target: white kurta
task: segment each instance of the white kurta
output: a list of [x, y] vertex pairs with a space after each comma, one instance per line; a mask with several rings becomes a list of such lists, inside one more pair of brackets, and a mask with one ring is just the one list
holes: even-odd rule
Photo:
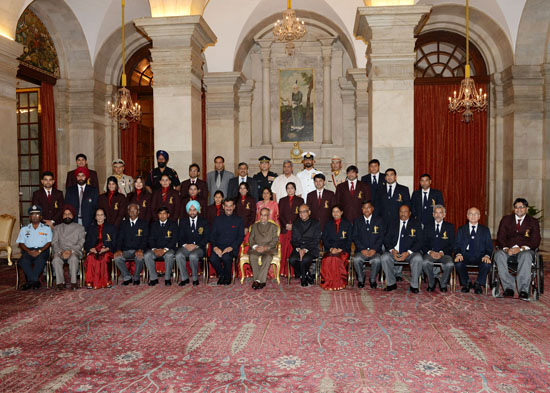
[[290, 182], [296, 183], [296, 195], [300, 195], [301, 197], [305, 199], [304, 197], [303, 188], [300, 180], [297, 176], [292, 174], [291, 176], [287, 177], [283, 174], [281, 174], [275, 179], [273, 183], [271, 188], [272, 192], [276, 194], [277, 202], [283, 197], [287, 196], [286, 185]]

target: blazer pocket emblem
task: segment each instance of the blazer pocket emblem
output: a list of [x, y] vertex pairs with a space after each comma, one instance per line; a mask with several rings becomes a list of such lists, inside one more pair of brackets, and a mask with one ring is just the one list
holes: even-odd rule
[[448, 240], [448, 237], [446, 231], [444, 231], [442, 238], [444, 240]]
[[400, 194], [398, 194], [398, 200], [397, 201], [399, 202], [403, 202], [402, 195]]
[[342, 231], [342, 239], [346, 239], [346, 231]]
[[298, 207], [296, 207], [296, 209], [295, 214], [299, 214], [298, 209]]
[[204, 230], [204, 229], [205, 228], [202, 227], [198, 228], [198, 234], [201, 235], [203, 234]]
[[327, 209], [329, 208], [328, 203], [328, 201], [325, 201], [325, 203], [324, 208]]
[[250, 210], [250, 204], [251, 203], [247, 202], [246, 207], [246, 209]]
[[110, 242], [111, 240], [111, 238], [109, 234], [106, 234], [107, 238], [107, 239], [105, 240]]
[[358, 199], [362, 199], [362, 191], [360, 191], [358, 195]]
[[435, 203], [435, 199], [432, 199], [432, 206], [435, 206], [436, 202]]
[[172, 232], [169, 230], [168, 229], [166, 236], [166, 238], [171, 238], [171, 236]]
[[416, 230], [415, 229], [411, 229], [410, 233], [410, 237], [414, 237], [416, 236], [415, 234]]
[[119, 208], [118, 207], [118, 203], [119, 202], [115, 203], [114, 208], [114, 210], [118, 210]]
[[373, 232], [371, 233], [376, 234], [380, 233], [378, 231], [379, 227], [378, 226], [374, 226]]
[[173, 204], [173, 197], [171, 196], [169, 200], [169, 204]]
[[137, 237], [142, 237], [142, 233], [143, 231], [142, 229], [138, 229], [137, 233]]
[[147, 207], [145, 199], [142, 203], [142, 207], [146, 208]]
[[525, 235], [524, 236], [528, 238], [530, 237], [530, 231], [528, 228], [525, 232]]
[[57, 209], [59, 208], [58, 203], [58, 201], [55, 201], [54, 204], [54, 208]]

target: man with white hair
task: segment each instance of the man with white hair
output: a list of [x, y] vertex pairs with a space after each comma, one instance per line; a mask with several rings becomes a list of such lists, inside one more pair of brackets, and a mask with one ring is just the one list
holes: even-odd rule
[[279, 175], [274, 181], [271, 188], [273, 194], [273, 198], [277, 203], [283, 197], [287, 196], [286, 186], [289, 182], [293, 182], [296, 186], [296, 195], [301, 197], [306, 195], [304, 194], [302, 185], [300, 180], [297, 176], [293, 174], [293, 164], [291, 160], [285, 160], [283, 163], [283, 174]]
[[300, 180], [303, 190], [303, 198], [305, 199], [310, 192], [316, 189], [314, 182], [314, 176], [317, 174], [322, 174], [322, 172], [317, 170], [314, 168], [315, 160], [315, 154], [311, 152], [304, 152], [302, 155], [302, 161], [304, 169], [297, 174], [297, 176]]

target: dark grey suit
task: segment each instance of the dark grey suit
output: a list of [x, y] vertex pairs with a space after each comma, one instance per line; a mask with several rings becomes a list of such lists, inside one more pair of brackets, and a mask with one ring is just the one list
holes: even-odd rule
[[228, 192], [228, 187], [230, 179], [234, 177], [233, 173], [225, 170], [221, 172], [221, 178], [219, 188], [216, 184], [216, 170], [207, 173], [207, 181], [209, 193], [208, 203], [209, 205], [214, 203], [214, 195], [217, 190], [221, 190], [224, 194], [224, 196], [227, 200]]

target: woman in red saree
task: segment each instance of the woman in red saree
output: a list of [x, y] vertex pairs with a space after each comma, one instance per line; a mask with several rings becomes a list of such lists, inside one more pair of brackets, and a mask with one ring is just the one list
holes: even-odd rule
[[280, 225], [279, 218], [279, 210], [277, 202], [272, 200], [273, 195], [269, 187], [265, 187], [262, 191], [261, 196], [262, 200], [258, 201], [256, 204], [256, 221], [259, 221], [260, 217], [260, 212], [264, 207], [270, 210], [269, 220], [271, 220]]
[[292, 236], [292, 224], [298, 216], [298, 209], [300, 205], [304, 204], [304, 200], [300, 197], [295, 195], [296, 191], [296, 186], [293, 182], [289, 182], [286, 186], [287, 195], [279, 200], [279, 215], [281, 230], [280, 238], [281, 248], [281, 269], [280, 274], [285, 276], [289, 274], [288, 259], [292, 251], [292, 246], [291, 242]]
[[87, 256], [84, 263], [86, 287], [96, 289], [108, 287], [110, 288], [112, 284], [109, 267], [112, 262], [113, 252], [116, 242], [116, 228], [107, 222], [104, 210], [100, 208], [96, 210], [96, 222], [91, 224], [87, 232], [84, 247], [87, 252]]
[[323, 247], [325, 251], [321, 264], [321, 287], [326, 290], [340, 290], [346, 288], [348, 275], [347, 271], [348, 265], [348, 260], [351, 250], [351, 240], [352, 224], [342, 218], [343, 210], [339, 205], [332, 206], [332, 219], [325, 224], [322, 237]]

